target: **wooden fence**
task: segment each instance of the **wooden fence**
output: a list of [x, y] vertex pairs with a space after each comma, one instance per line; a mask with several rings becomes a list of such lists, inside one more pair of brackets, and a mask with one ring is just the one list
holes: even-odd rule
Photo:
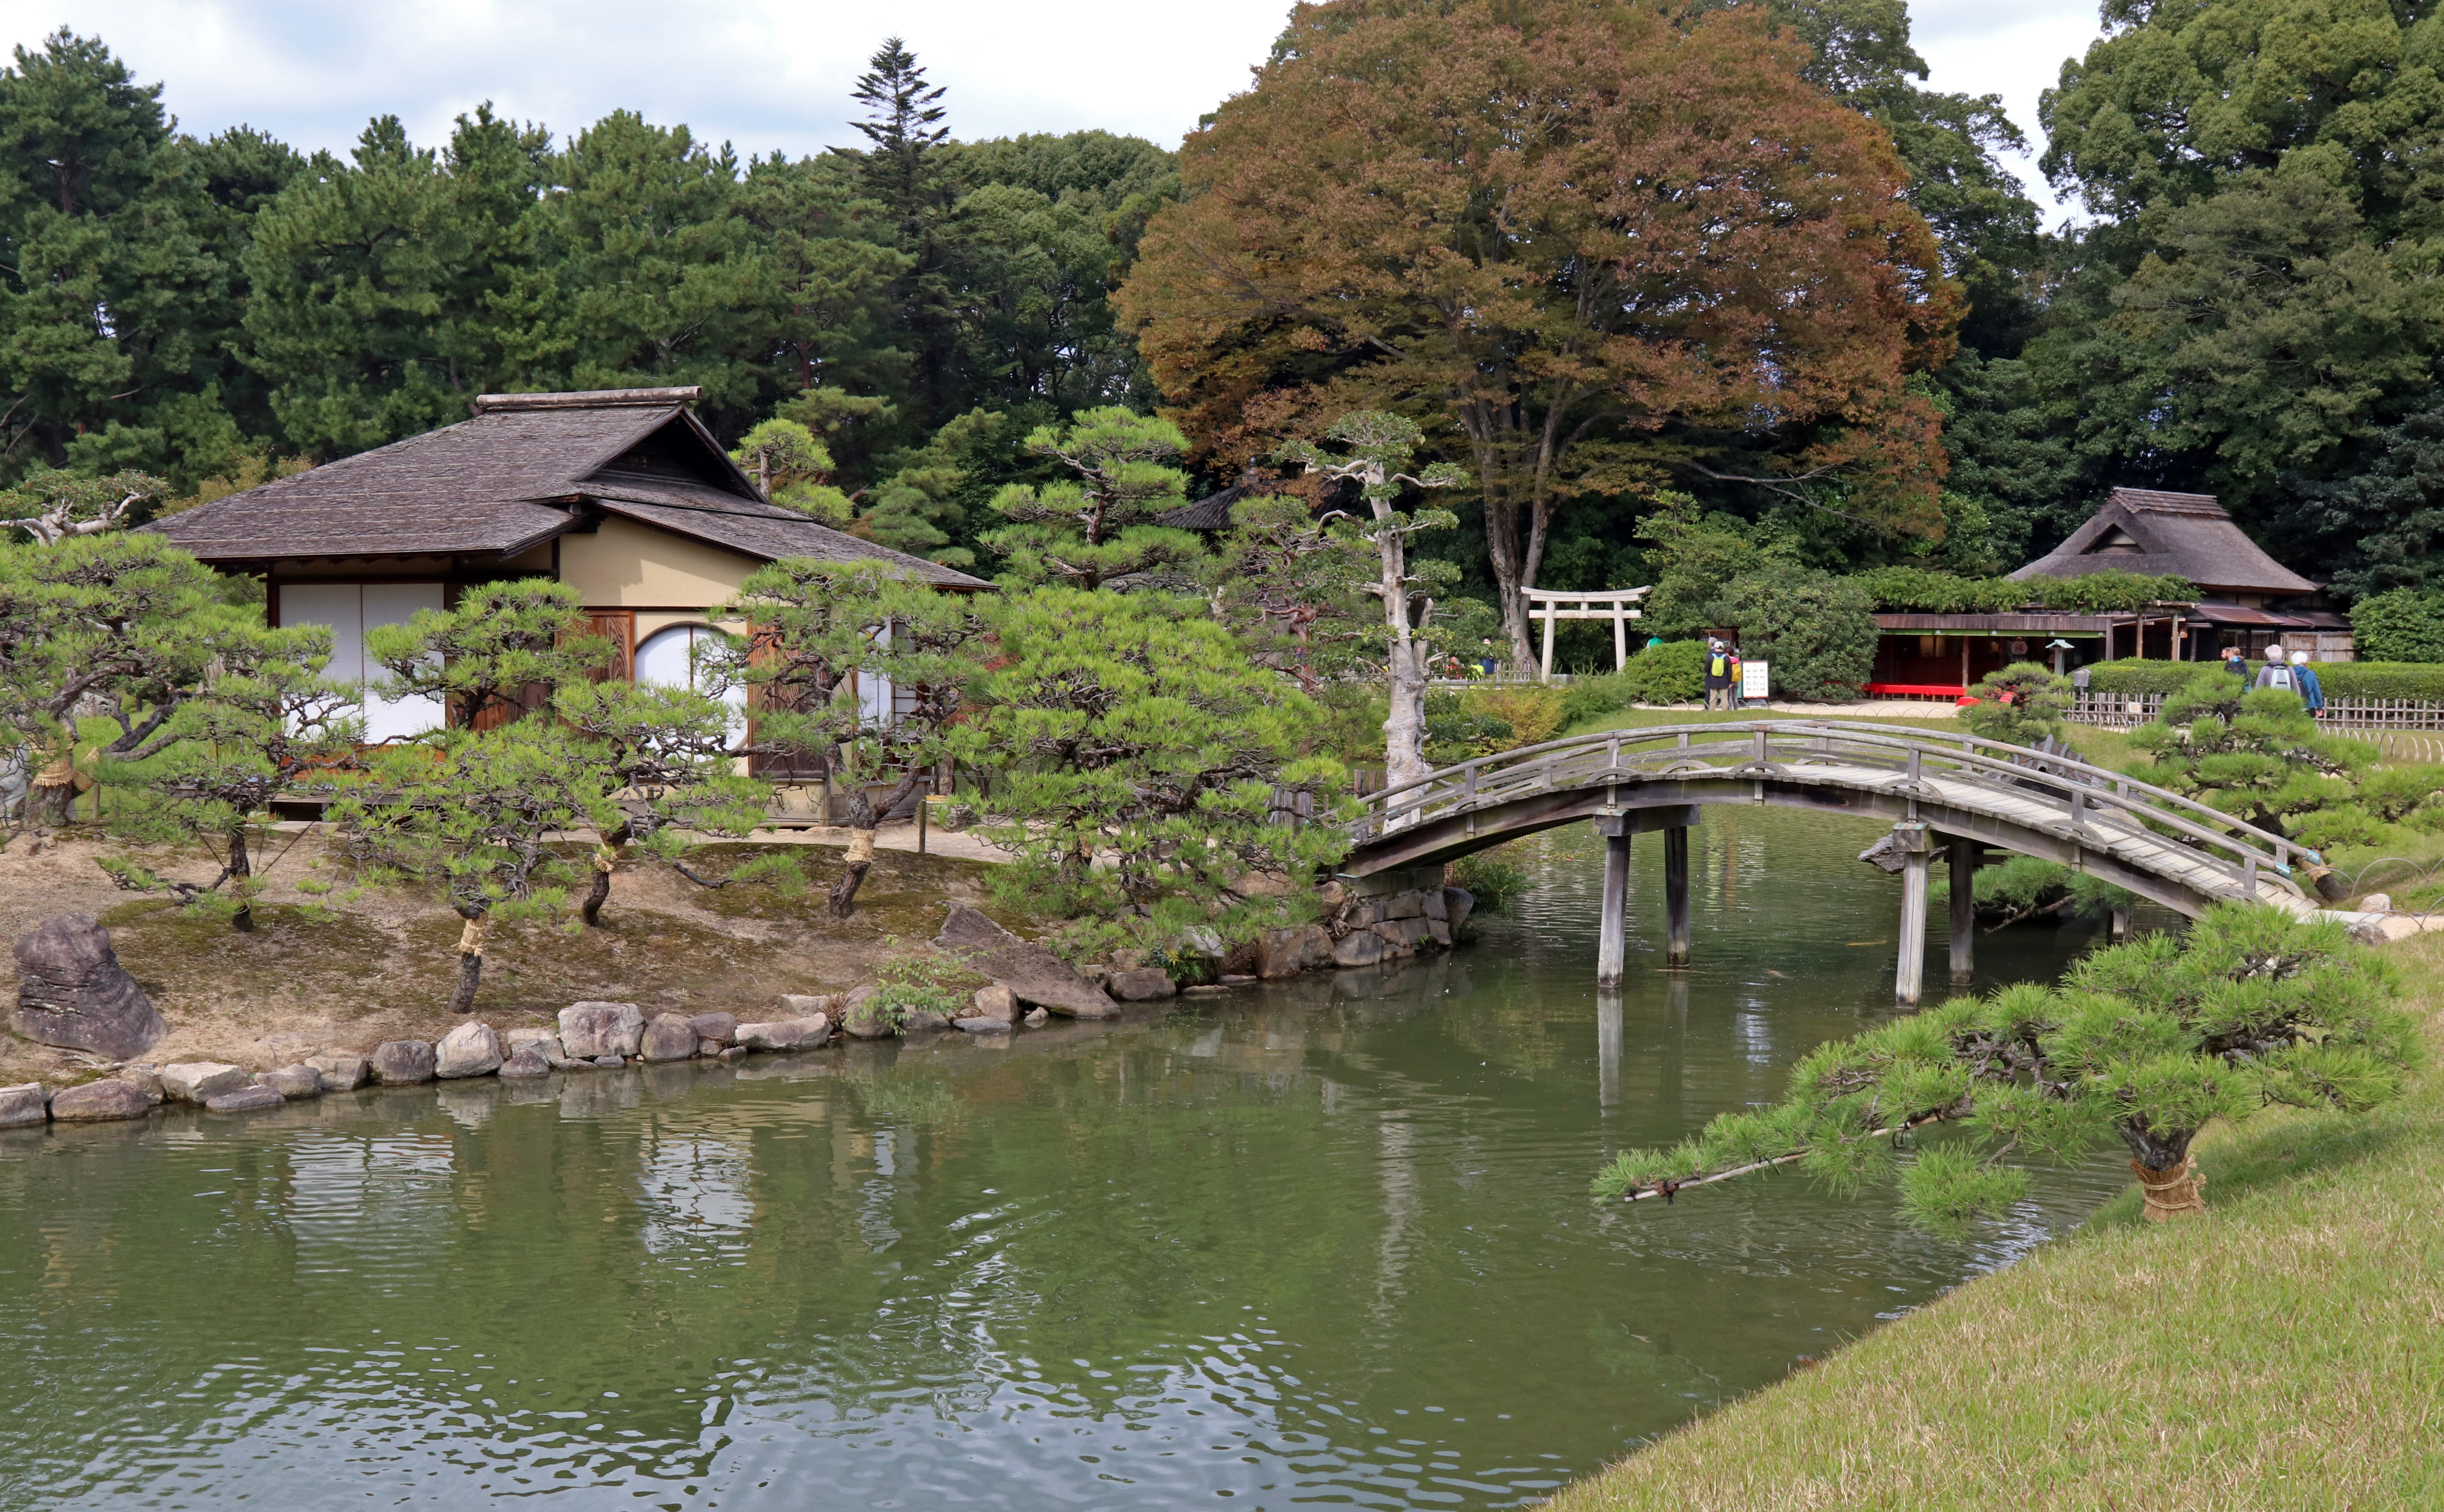
[[[2373, 739], [2395, 732], [2444, 730], [2444, 704], [2427, 700], [2329, 695], [2318, 720], [2322, 727]], [[2066, 719], [2076, 723], [2125, 729], [2155, 721], [2167, 694], [2076, 690]]]

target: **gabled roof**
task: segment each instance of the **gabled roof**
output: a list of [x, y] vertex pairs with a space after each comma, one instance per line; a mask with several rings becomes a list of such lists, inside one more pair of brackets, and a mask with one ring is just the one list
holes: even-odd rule
[[2057, 549], [2009, 575], [2018, 581], [2039, 576], [2068, 578], [2107, 570], [2183, 577], [2206, 592], [2294, 596], [2314, 593], [2319, 585], [2277, 563], [2241, 530], [2213, 496], [2117, 488], [2095, 515]]
[[982, 580], [859, 539], [767, 502], [687, 407], [694, 388], [479, 396], [470, 419], [233, 494], [171, 517], [152, 527], [203, 561], [223, 563], [395, 555], [503, 557], [518, 554], [606, 512], [765, 560], [800, 555], [828, 561], [883, 561], [944, 587], [986, 588]]

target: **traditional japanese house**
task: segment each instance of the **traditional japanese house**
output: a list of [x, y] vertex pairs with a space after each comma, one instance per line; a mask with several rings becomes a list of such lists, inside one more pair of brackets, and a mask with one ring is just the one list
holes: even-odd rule
[[[364, 658], [365, 631], [452, 604], [465, 586], [510, 579], [546, 577], [578, 588], [595, 632], [617, 645], [612, 675], [684, 686], [694, 674], [693, 643], [716, 629], [713, 612], [757, 566], [786, 557], [879, 562], [954, 593], [990, 589], [983, 580], [867, 542], [768, 503], [689, 409], [696, 388], [481, 396], [470, 419], [228, 496], [169, 518], [155, 526], [175, 544], [221, 570], [264, 578], [271, 623], [330, 625], [337, 646], [330, 675], [357, 681], [380, 674]], [[378, 741], [436, 727], [445, 711], [428, 702], [368, 700], [368, 735]]]
[[1879, 612], [1880, 638], [1871, 694], [1959, 697], [1970, 684], [2015, 660], [2036, 659], [2063, 669], [2120, 656], [2213, 662], [2229, 644], [2254, 654], [2275, 641], [2325, 661], [2352, 659], [2353, 646], [2347, 620], [2322, 606], [2319, 584], [2278, 563], [2242, 531], [2213, 496], [2118, 488], [2095, 515], [2055, 550], [2010, 574], [2011, 579], [2071, 578], [2106, 571], [2181, 577], [2196, 586], [2199, 598], [2095, 615], [2059, 612], [2032, 604], [2005, 613]]

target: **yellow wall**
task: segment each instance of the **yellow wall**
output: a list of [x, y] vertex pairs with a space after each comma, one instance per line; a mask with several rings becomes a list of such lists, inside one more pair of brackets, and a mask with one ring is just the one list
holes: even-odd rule
[[[561, 539], [561, 580], [578, 589], [586, 607], [678, 609], [715, 605], [727, 600], [746, 576], [761, 564], [756, 559], [618, 518], [605, 518], [593, 534], [569, 534]], [[691, 615], [653, 618], [665, 623], [698, 617]], [[643, 616], [639, 617], [639, 637], [648, 633]]]

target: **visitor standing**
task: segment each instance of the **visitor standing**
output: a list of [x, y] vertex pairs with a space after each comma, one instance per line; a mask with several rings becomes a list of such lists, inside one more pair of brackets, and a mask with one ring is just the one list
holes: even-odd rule
[[2245, 684], [2250, 680], [2250, 674], [2244, 649], [2239, 644], [2224, 647], [2222, 655], [2222, 666], [2225, 671], [2233, 674]]
[[2308, 654], [2305, 651], [2294, 651], [2291, 655], [2292, 668], [2297, 689], [2312, 717], [2320, 716], [2325, 706], [2320, 680], [2309, 663]]
[[2251, 685], [2252, 690], [2274, 689], [2296, 693], [2300, 691], [2283, 647], [2275, 642], [2265, 649], [2265, 665], [2259, 670]]
[[1734, 709], [1736, 662], [1726, 643], [1718, 637], [1709, 639], [1707, 655], [1703, 667], [1706, 708], [1710, 710]]

